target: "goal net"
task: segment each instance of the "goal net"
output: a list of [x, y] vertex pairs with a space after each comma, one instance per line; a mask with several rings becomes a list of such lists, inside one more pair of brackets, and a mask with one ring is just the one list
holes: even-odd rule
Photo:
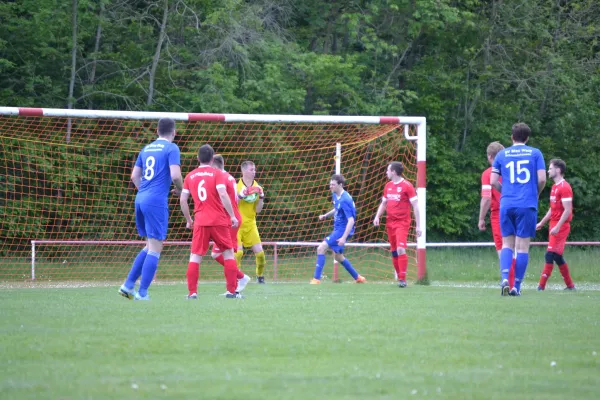
[[[265, 206], [256, 219], [267, 259], [265, 274], [267, 280], [286, 281], [308, 281], [314, 270], [317, 246], [332, 229], [332, 220], [319, 221], [318, 216], [332, 209], [329, 179], [338, 170], [347, 180], [346, 189], [353, 197], [357, 210], [356, 228], [345, 253], [360, 274], [373, 282], [395, 279], [384, 226], [374, 227], [372, 221], [381, 200], [384, 185], [387, 181], [385, 170], [390, 161], [402, 161], [405, 166], [405, 177], [417, 187], [421, 211], [421, 227], [425, 226], [425, 119], [418, 117], [354, 117], [200, 114], [41, 109], [0, 107], [0, 180], [2, 191], [0, 229], [0, 281], [21, 280], [120, 281], [125, 277], [135, 256], [144, 245], [135, 228], [134, 205], [136, 190], [130, 180], [131, 169], [141, 148], [156, 139], [157, 119], [166, 116], [177, 120], [175, 143], [180, 147], [183, 176], [197, 166], [197, 151], [202, 144], [209, 143], [225, 160], [226, 168], [238, 181], [241, 177], [240, 164], [247, 159], [253, 161], [257, 169], [256, 181], [265, 188]], [[157, 274], [156, 280], [185, 280], [191, 234], [179, 209], [179, 197], [171, 196], [169, 232]], [[414, 220], [410, 235], [408, 278], [414, 280], [425, 277], [425, 235], [415, 238]], [[207, 255], [201, 266], [200, 280], [223, 280], [222, 268]], [[246, 249], [241, 269], [254, 276], [255, 260], [250, 249]], [[323, 279], [335, 279], [333, 259], [329, 253]], [[346, 282], [350, 277], [341, 267], [338, 278]]]

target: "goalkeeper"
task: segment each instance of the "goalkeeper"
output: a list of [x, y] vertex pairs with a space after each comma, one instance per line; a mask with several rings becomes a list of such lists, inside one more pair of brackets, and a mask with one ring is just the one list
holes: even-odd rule
[[238, 267], [241, 266], [244, 248], [251, 248], [255, 255], [257, 283], [261, 284], [265, 284], [264, 273], [266, 260], [256, 222], [256, 215], [262, 211], [264, 204], [264, 192], [261, 186], [254, 180], [256, 173], [256, 165], [251, 161], [244, 161], [241, 165], [242, 178], [237, 182], [237, 192], [240, 199], [239, 204], [239, 211], [242, 217], [242, 223], [238, 232], [238, 249], [235, 255]]

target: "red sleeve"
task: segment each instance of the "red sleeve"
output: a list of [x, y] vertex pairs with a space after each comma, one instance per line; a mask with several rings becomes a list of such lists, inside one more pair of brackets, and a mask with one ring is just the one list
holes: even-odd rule
[[486, 198], [490, 198], [492, 197], [491, 176], [491, 172], [488, 168], [488, 170], [484, 171], [481, 177], [481, 197]]
[[562, 185], [561, 190], [561, 199], [564, 200], [572, 200], [573, 196], [572, 187], [568, 184], [564, 185]]
[[224, 172], [218, 171], [215, 178], [215, 186], [218, 188], [219, 185], [223, 185], [226, 189], [227, 187], [227, 182], [228, 180], [226, 175]]
[[409, 182], [407, 180], [408, 185], [407, 186], [407, 193], [409, 200], [409, 201], [413, 199], [418, 196], [417, 195], [414, 186]]
[[384, 186], [382, 195], [382, 199], [386, 198], [386, 191], [388, 184], [387, 184], [385, 185]]

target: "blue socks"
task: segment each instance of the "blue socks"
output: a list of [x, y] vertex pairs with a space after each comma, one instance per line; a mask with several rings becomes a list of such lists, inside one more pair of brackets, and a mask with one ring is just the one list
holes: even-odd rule
[[136, 257], [132, 265], [131, 269], [127, 278], [124, 284], [124, 286], [131, 291], [134, 287], [137, 280], [142, 274], [142, 268], [145, 260], [148, 253], [148, 250], [144, 247]]
[[508, 280], [509, 272], [512, 264], [513, 256], [513, 250], [509, 248], [502, 248], [500, 256], [500, 271], [502, 280]]
[[[317, 259], [315, 271], [314, 278], [320, 280], [322, 276], [322, 274], [324, 267], [326, 258], [325, 255], [317, 255]], [[348, 259], [344, 259], [344, 260], [341, 264], [356, 281], [359, 275], [357, 271], [353, 267]]]
[[147, 255], [143, 264], [140, 282], [140, 286], [138, 292], [141, 297], [146, 297], [148, 289], [154, 277], [159, 263], [160, 253], [149, 251]]
[[527, 269], [529, 257], [529, 253], [517, 253], [516, 261], [515, 266], [515, 287], [520, 293], [521, 285], [523, 280]]
[[325, 263], [325, 259], [326, 259], [325, 255], [319, 255], [321, 254], [317, 255], [316, 267], [315, 269], [314, 278], [320, 280], [321, 278]]
[[341, 263], [350, 275], [356, 280], [358, 278], [358, 274], [356, 270], [353, 267], [348, 259], [343, 259], [345, 260]]

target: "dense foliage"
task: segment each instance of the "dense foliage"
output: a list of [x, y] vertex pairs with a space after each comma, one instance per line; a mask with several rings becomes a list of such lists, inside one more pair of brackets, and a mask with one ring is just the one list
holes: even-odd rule
[[[480, 173], [486, 167], [485, 146], [496, 139], [508, 146], [511, 125], [518, 120], [528, 123], [535, 133], [530, 143], [542, 149], [547, 160], [556, 157], [565, 158], [575, 195], [572, 239], [599, 239], [600, 225], [594, 222], [600, 206], [600, 183], [597, 172], [600, 154], [597, 129], [600, 124], [600, 4], [592, 0], [517, 1], [381, 0], [97, 0], [0, 2], [0, 104], [8, 106], [239, 113], [367, 115], [422, 115], [428, 118], [428, 240], [477, 240], [489, 237], [477, 231]], [[548, 189], [542, 196], [541, 213], [547, 209]]]

